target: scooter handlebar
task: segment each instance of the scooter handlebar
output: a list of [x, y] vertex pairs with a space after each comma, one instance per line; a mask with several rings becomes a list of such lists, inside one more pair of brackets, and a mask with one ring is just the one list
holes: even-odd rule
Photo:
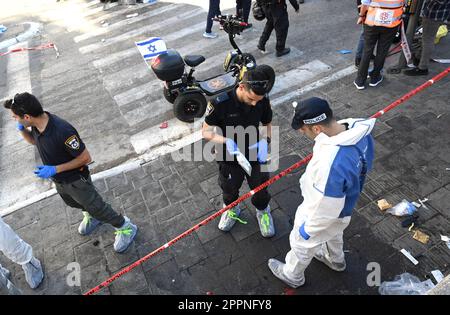
[[231, 15], [225, 15], [223, 16], [218, 16], [211, 19], [214, 21], [216, 21], [220, 23], [223, 27], [224, 31], [230, 34], [238, 34], [249, 24], [245, 22], [240, 20], [237, 16]]

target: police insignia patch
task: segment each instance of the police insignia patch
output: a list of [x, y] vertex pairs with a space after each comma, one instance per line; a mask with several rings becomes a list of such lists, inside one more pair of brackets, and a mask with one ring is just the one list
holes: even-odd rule
[[65, 145], [69, 147], [69, 148], [74, 150], [78, 150], [80, 146], [80, 142], [77, 136], [76, 135], [72, 135], [65, 141]]
[[210, 103], [212, 102], [208, 102], [207, 108], [206, 111], [206, 116], [209, 116], [214, 110], [214, 106]]

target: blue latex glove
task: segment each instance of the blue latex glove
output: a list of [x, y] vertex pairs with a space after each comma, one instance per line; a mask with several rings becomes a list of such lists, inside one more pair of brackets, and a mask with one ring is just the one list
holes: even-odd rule
[[34, 172], [38, 177], [46, 179], [55, 175], [57, 171], [56, 168], [56, 166], [42, 165], [44, 166], [37, 166], [36, 170]]
[[17, 121], [16, 126], [17, 130], [19, 131], [23, 131], [25, 128], [23, 125], [18, 122]]
[[234, 155], [237, 152], [239, 152], [239, 149], [236, 143], [231, 139], [226, 138], [226, 148], [228, 152], [230, 155]]
[[268, 151], [268, 143], [266, 139], [263, 139], [251, 146], [249, 146], [249, 149], [253, 149], [257, 148], [257, 158], [260, 163], [264, 163], [267, 161]]

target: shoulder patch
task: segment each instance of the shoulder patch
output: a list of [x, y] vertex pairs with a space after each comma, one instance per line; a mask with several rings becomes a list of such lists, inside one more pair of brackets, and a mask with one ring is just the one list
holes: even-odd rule
[[219, 103], [229, 100], [229, 95], [227, 93], [223, 93], [219, 95], [215, 98], [215, 102], [218, 103]]
[[208, 103], [206, 111], [206, 116], [209, 116], [214, 110], [215, 109], [214, 106], [211, 102], [208, 102]]
[[78, 150], [80, 147], [80, 142], [77, 136], [76, 135], [72, 135], [65, 141], [65, 145], [71, 149], [74, 150]]

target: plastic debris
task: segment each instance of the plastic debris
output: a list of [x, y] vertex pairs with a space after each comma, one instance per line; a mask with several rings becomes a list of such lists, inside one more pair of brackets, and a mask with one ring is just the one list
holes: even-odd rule
[[440, 283], [444, 278], [444, 277], [443, 273], [439, 270], [435, 270], [431, 271], [431, 273], [435, 279], [437, 283]]
[[404, 255], [415, 265], [417, 265], [419, 262], [405, 249], [401, 249], [400, 253], [401, 252]]
[[445, 236], [441, 235], [441, 240], [445, 242], [446, 242], [447, 247], [450, 249], [450, 238], [447, 236]]
[[448, 34], [448, 30], [446, 25], [441, 25], [438, 29], [438, 30], [435, 37], [434, 44], [438, 44], [441, 38], [446, 36]]
[[162, 124], [158, 127], [161, 129], [169, 128], [168, 127], [168, 122], [165, 122], [161, 123]]
[[134, 14], [130, 14], [126, 15], [126, 18], [131, 18], [136, 17], [140, 14], [136, 13], [132, 13]]
[[5, 33], [6, 32], [8, 28], [6, 26], [2, 25], [0, 25], [0, 33]]
[[417, 209], [413, 204], [404, 199], [399, 203], [395, 206], [387, 210], [386, 209], [386, 213], [389, 213], [393, 215], [398, 216], [412, 215]]
[[404, 273], [396, 276], [393, 281], [386, 281], [382, 283], [379, 288], [379, 293], [382, 295], [423, 295], [436, 286], [432, 282], [429, 278], [425, 281], [421, 282], [419, 278], [408, 273]]
[[413, 238], [418, 241], [424, 244], [427, 244], [430, 238], [429, 235], [426, 234], [418, 230], [416, 230], [413, 235]]
[[342, 54], [348, 54], [352, 53], [352, 50], [346, 50], [345, 49], [337, 51]]
[[403, 228], [407, 228], [412, 226], [410, 225], [414, 225], [416, 224], [419, 217], [420, 216], [416, 213], [412, 214], [414, 215], [409, 216], [403, 221], [402, 221], [401, 225]]
[[392, 208], [392, 206], [387, 200], [383, 199], [377, 201], [378, 206], [381, 211], [388, 210], [386, 209]]
[[105, 41], [104, 37], [102, 40], [101, 38], [101, 42], [105, 42]]
[[109, 25], [110, 24], [106, 22], [102, 24], [102, 27], [108, 27]]

